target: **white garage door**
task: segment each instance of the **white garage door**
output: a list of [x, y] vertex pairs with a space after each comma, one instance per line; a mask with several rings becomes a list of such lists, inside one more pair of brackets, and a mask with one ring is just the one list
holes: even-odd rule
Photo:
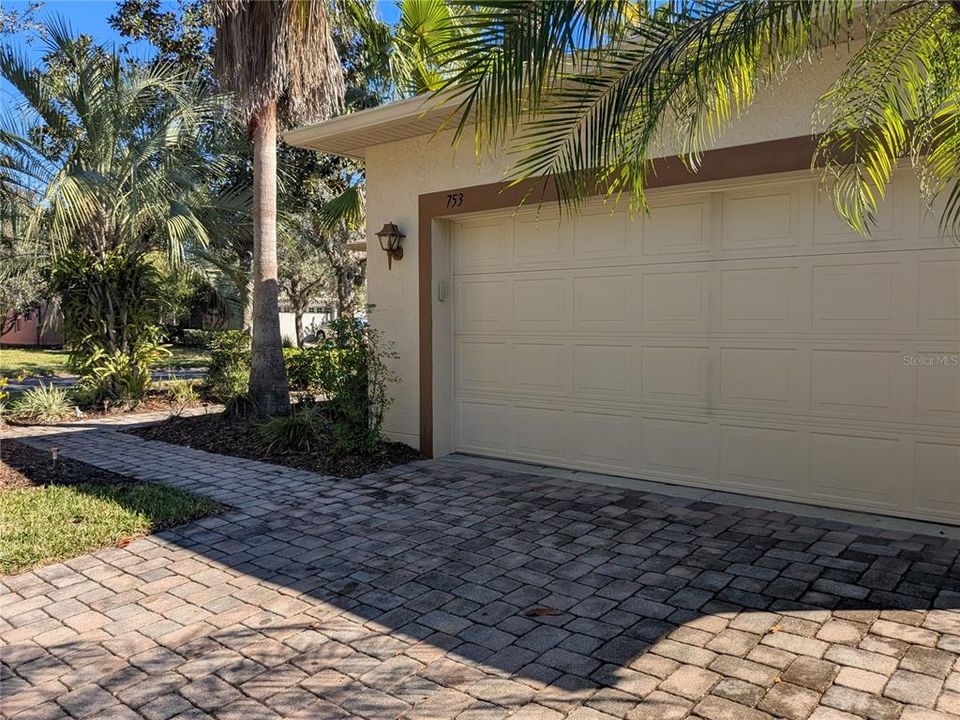
[[651, 215], [634, 219], [596, 204], [575, 220], [559, 221], [556, 208], [468, 217], [453, 224], [454, 326], [454, 445], [463, 452], [905, 516], [960, 522], [960, 248], [937, 235], [937, 215], [924, 214], [913, 179], [905, 174], [898, 178], [870, 241], [852, 233], [835, 218], [828, 198], [821, 198], [812, 179], [796, 175], [697, 185], [654, 195]]

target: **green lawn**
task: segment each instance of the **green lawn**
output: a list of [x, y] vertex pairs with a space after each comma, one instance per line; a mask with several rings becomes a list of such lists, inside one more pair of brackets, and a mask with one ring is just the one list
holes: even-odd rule
[[0, 492], [0, 574], [18, 573], [35, 566], [67, 559], [164, 528], [179, 525], [215, 512], [219, 507], [214, 501], [171, 487], [141, 483], [118, 485], [53, 485]]
[[171, 356], [164, 359], [157, 365], [158, 368], [183, 369], [193, 369], [207, 367], [209, 363], [209, 353], [205, 349], [192, 347], [176, 346], [170, 346]]
[[[30, 376], [72, 375], [67, 363], [67, 351], [36, 348], [14, 348], [2, 347], [0, 351], [0, 376], [15, 377], [21, 373]], [[172, 354], [157, 364], [158, 369], [192, 369], [206, 366], [209, 361], [209, 354], [203, 349], [173, 346], [169, 348]]]
[[69, 374], [66, 351], [34, 348], [27, 349], [2, 347], [0, 351], [0, 376], [13, 377], [20, 374], [45, 376]]

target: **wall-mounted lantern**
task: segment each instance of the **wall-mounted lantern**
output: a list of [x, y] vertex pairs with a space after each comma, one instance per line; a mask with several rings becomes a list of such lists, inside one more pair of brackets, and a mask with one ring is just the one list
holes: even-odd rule
[[375, 234], [378, 238], [382, 250], [388, 254], [388, 269], [392, 269], [392, 259], [400, 260], [403, 256], [403, 249], [400, 243], [405, 236], [394, 223], [389, 222], [384, 224], [383, 228]]

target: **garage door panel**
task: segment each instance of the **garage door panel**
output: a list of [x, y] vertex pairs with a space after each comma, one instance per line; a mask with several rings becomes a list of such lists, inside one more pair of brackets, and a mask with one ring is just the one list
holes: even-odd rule
[[517, 404], [512, 411], [512, 422], [511, 445], [517, 457], [550, 462], [566, 456], [565, 447], [565, 439], [569, 433], [568, 426], [569, 420], [567, 411], [555, 408]]
[[454, 264], [458, 271], [487, 271], [506, 267], [508, 255], [510, 234], [508, 229], [509, 225], [504, 219], [496, 218], [491, 220], [469, 221], [458, 224], [453, 249]]
[[900, 383], [904, 376], [899, 353], [858, 350], [836, 350], [816, 349], [811, 354], [812, 379], [811, 384], [811, 407], [814, 411], [842, 413], [848, 415], [897, 415], [900, 410]]
[[728, 251], [799, 247], [806, 244], [810, 233], [809, 224], [801, 214], [800, 207], [803, 203], [803, 189], [788, 185], [768, 190], [757, 189], [749, 191], [725, 193], [724, 200], [722, 249]]
[[640, 312], [643, 328], [647, 330], [706, 330], [709, 324], [709, 313], [708, 306], [710, 277], [708, 272], [689, 271], [691, 272], [647, 272], [642, 275], [641, 286]]
[[720, 292], [721, 328], [730, 331], [792, 331], [809, 326], [809, 293], [808, 268], [794, 264], [759, 267], [734, 267], [721, 269]]
[[573, 347], [574, 394], [589, 397], [606, 397], [623, 398], [633, 394], [630, 380], [633, 350], [632, 345], [578, 344]]
[[734, 424], [720, 424], [720, 480], [729, 490], [763, 491], [772, 494], [794, 497], [802, 496], [800, 487], [804, 470], [800, 434], [797, 430]]
[[960, 260], [939, 259], [918, 262], [918, 327], [923, 330], [953, 333], [960, 332]]
[[637, 466], [635, 459], [637, 424], [635, 415], [627, 414], [575, 411], [571, 415], [571, 422], [569, 442], [570, 455], [580, 463], [600, 469], [612, 470], [616, 472], [634, 472]]
[[892, 332], [898, 329], [901, 313], [901, 266], [899, 262], [881, 263], [864, 263], [861, 259], [860, 263], [847, 261], [841, 264], [815, 264], [813, 270], [813, 311], [814, 329], [856, 331], [883, 331]]
[[514, 224], [514, 264], [518, 266], [539, 266], [560, 263], [569, 257], [569, 239], [567, 230], [560, 220], [559, 213], [544, 211], [536, 214], [525, 214], [518, 216]]
[[456, 329], [460, 331], [504, 331], [509, 328], [510, 304], [509, 286], [506, 281], [473, 279], [456, 283], [455, 306]]
[[724, 347], [720, 349], [721, 368], [721, 400], [724, 406], [763, 408], [778, 410], [800, 409], [800, 350], [794, 348]]
[[570, 329], [570, 310], [571, 304], [569, 283], [560, 278], [546, 279], [518, 279], [513, 280], [513, 304], [512, 311], [515, 329], [520, 330], [556, 331]]
[[[905, 216], [915, 216], [919, 206], [919, 197], [914, 188], [910, 188], [901, 174], [889, 185], [886, 199], [878, 208], [875, 214], [875, 222], [869, 237], [852, 230], [836, 214], [831, 196], [827, 193], [817, 193], [815, 204], [815, 227], [814, 244], [818, 246], [856, 245], [876, 247], [879, 243], [900, 241], [904, 238]], [[905, 201], [908, 196], [912, 197], [913, 203], [908, 214], [906, 209]]]
[[[960, 424], [960, 348], [946, 348], [936, 351], [919, 352], [907, 358], [909, 362], [914, 362], [913, 370], [916, 374], [917, 381], [917, 407], [919, 416], [936, 419], [952, 424]], [[960, 475], [957, 483], [960, 485]]]
[[573, 221], [574, 231], [574, 257], [579, 260], [590, 260], [595, 259], [632, 261], [636, 252], [638, 229], [633, 223], [628, 223], [627, 213], [622, 210], [612, 212], [608, 209], [601, 208], [585, 211]]
[[645, 417], [642, 423], [641, 435], [642, 441], [642, 469], [652, 471], [660, 476], [702, 483], [714, 476], [713, 467], [716, 458], [715, 441], [707, 422], [655, 418]]
[[686, 347], [645, 345], [641, 349], [641, 366], [639, 375], [641, 379], [642, 397], [645, 401], [700, 405], [705, 406], [708, 401], [708, 369], [709, 347], [705, 346]]
[[481, 402], [469, 400], [461, 400], [457, 409], [458, 422], [457, 433], [460, 447], [477, 451], [490, 451], [504, 454], [507, 450], [507, 405], [503, 403]]
[[651, 213], [643, 219], [641, 228], [642, 236], [642, 251], [645, 256], [659, 257], [677, 254], [684, 255], [710, 253], [711, 237], [708, 231], [711, 206], [711, 197], [706, 195], [698, 198], [685, 198], [673, 202], [665, 201], [651, 203]]
[[906, 470], [900, 461], [900, 443], [897, 439], [830, 433], [811, 433], [810, 449], [811, 495], [817, 499], [857, 503], [866, 507], [891, 510], [902, 506], [900, 492], [905, 486]]
[[459, 387], [467, 389], [487, 389], [505, 391], [510, 383], [508, 377], [509, 357], [509, 346], [506, 342], [459, 341], [455, 355], [456, 361], [455, 381]]
[[694, 186], [651, 194], [651, 215], [632, 219], [605, 206], [589, 205], [575, 223], [556, 214], [510, 213], [455, 221], [453, 236], [453, 381], [454, 447], [460, 451], [688, 485], [960, 523], [960, 250], [925, 234], [918, 190], [899, 181], [894, 190], [894, 211], [882, 210], [876, 242], [867, 242], [823, 214], [812, 179], [758, 179], [705, 188]]
[[631, 299], [632, 290], [634, 283], [634, 275], [597, 275], [595, 276], [581, 276], [573, 279], [574, 297], [574, 324], [577, 329], [592, 329], [601, 328], [609, 330], [628, 330], [632, 328]]
[[569, 394], [572, 390], [570, 379], [571, 373], [568, 369], [570, 350], [566, 345], [558, 343], [526, 343], [518, 342], [514, 347], [514, 382], [512, 388], [517, 391], [529, 393], [545, 393], [559, 395]]
[[941, 516], [960, 515], [960, 444], [931, 441], [918, 441], [915, 446], [914, 465], [914, 478], [912, 498], [913, 507], [917, 510]]

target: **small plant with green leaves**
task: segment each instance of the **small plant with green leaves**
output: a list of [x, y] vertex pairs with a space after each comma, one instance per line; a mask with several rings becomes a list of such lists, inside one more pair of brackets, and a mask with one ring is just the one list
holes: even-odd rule
[[45, 384], [41, 382], [35, 387], [29, 388], [21, 394], [11, 408], [11, 414], [16, 420], [41, 424], [58, 422], [74, 415], [75, 410], [68, 390], [51, 384]]
[[271, 417], [258, 428], [262, 444], [268, 452], [310, 452], [322, 445], [325, 427], [324, 421], [315, 407], [294, 407], [288, 415]]
[[344, 318], [332, 322], [333, 337], [326, 345], [338, 351], [335, 370], [331, 370], [329, 379], [331, 400], [334, 417], [332, 428], [334, 452], [344, 455], [354, 453], [369, 454], [375, 451], [382, 439], [382, 426], [385, 413], [391, 402], [388, 392], [389, 385], [397, 381], [386, 362], [397, 357], [391, 346], [387, 345], [378, 331], [367, 324], [352, 318]]
[[246, 332], [235, 330], [213, 332], [209, 342], [210, 360], [207, 381], [212, 395], [229, 407], [243, 404], [238, 399], [247, 395], [251, 360], [250, 336]]
[[196, 404], [200, 401], [200, 396], [196, 388], [197, 382], [189, 379], [172, 377], [165, 383], [164, 389], [167, 396], [174, 406], [173, 414], [179, 415], [186, 408]]
[[5, 425], [5, 417], [8, 411], [8, 404], [10, 397], [9, 386], [9, 382], [8, 378], [0, 376], [0, 426]]

